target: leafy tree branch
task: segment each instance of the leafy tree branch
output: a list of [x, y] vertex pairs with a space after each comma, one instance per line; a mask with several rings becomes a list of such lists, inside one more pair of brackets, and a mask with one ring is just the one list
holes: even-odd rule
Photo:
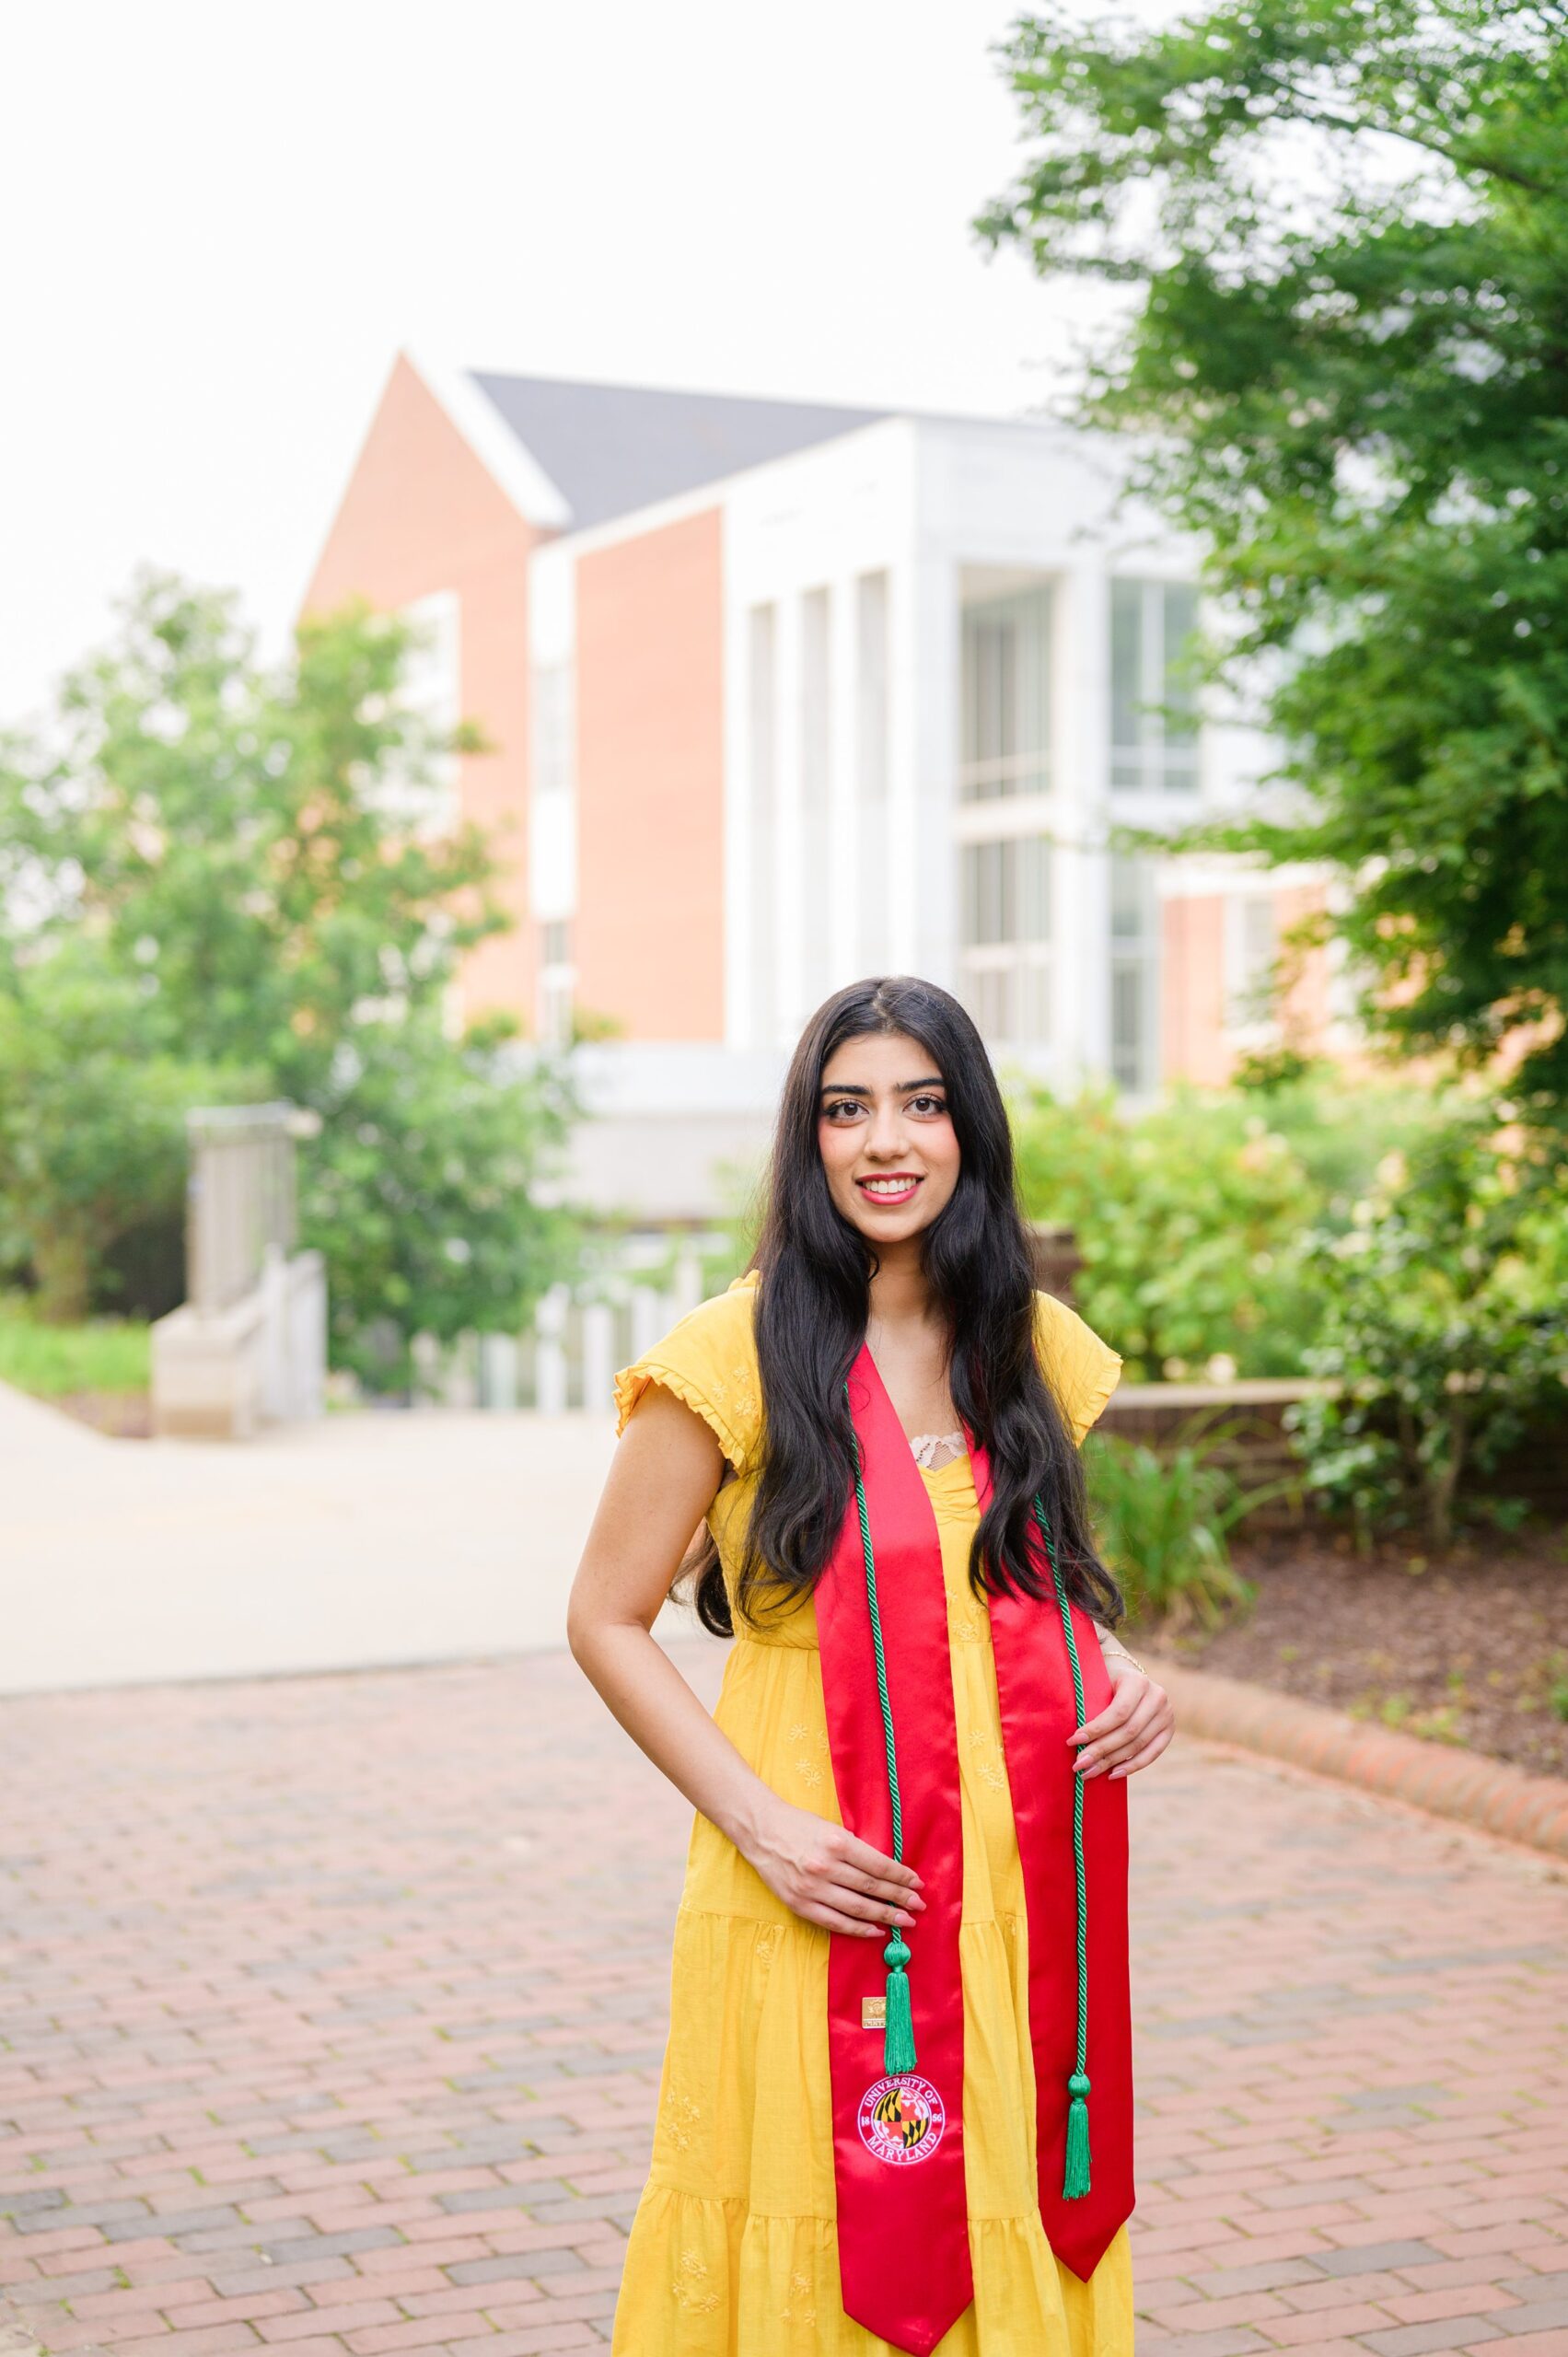
[[1452, 0], [1226, 0], [1156, 32], [1051, 7], [1019, 22], [1005, 58], [1032, 146], [1019, 179], [979, 225], [992, 241], [1019, 244], [1040, 270], [1085, 273], [1127, 289], [1136, 309], [1096, 354], [1075, 414], [1131, 440], [1136, 485], [1203, 544], [1212, 586], [1240, 624], [1210, 669], [1239, 685], [1269, 659], [1264, 716], [1288, 749], [1260, 816], [1192, 839], [1271, 861], [1314, 861], [1342, 878], [1340, 927], [1363, 981], [1368, 1021], [1401, 1046], [1484, 1063], [1504, 1046], [1523, 1062], [1518, 1094], [1542, 1114], [1568, 1106], [1568, 17], [1561, 6]]

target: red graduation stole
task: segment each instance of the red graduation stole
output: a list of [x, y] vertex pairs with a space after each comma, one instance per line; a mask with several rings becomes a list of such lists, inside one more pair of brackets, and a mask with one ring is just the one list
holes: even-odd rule
[[[848, 1382], [873, 1544], [886, 1681], [895, 1728], [904, 1856], [922, 1876], [925, 1909], [908, 1935], [916, 2069], [885, 2075], [882, 2030], [862, 2025], [889, 1983], [881, 1941], [830, 1935], [830, 2058], [842, 2301], [849, 2317], [912, 2357], [927, 2357], [972, 2300], [963, 2149], [964, 2025], [958, 1933], [963, 1900], [960, 1798], [946, 1593], [934, 1510], [904, 1433], [866, 1347], [862, 1348]], [[1078, 1973], [1072, 1731], [1080, 1722], [1058, 1605], [1009, 1594], [989, 1599], [1005, 1761], [1026, 1889], [1040, 2218], [1052, 2252], [1086, 2281], [1133, 2208], [1125, 1782], [1097, 1778], [1084, 1791], [1088, 1991], [1087, 2059], [1093, 2143], [1092, 2189], [1070, 2199], [1063, 2193], [1071, 2074], [1076, 2061]], [[859, 1515], [854, 1499], [815, 1597], [829, 1736], [837, 1798], [844, 1826], [887, 1853], [893, 1850], [889, 1771]], [[1091, 1620], [1072, 1605], [1087, 1717], [1104, 1708], [1111, 1690]], [[984, 1451], [970, 1447], [981, 1511], [991, 1490]]]

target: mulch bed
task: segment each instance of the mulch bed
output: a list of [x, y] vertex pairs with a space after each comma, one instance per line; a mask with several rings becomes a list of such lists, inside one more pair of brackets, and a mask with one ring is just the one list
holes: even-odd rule
[[1215, 1631], [1141, 1629], [1145, 1641], [1196, 1666], [1314, 1700], [1422, 1736], [1468, 1747], [1538, 1773], [1568, 1773], [1568, 1527], [1467, 1541], [1445, 1561], [1429, 1561], [1407, 1546], [1358, 1559], [1347, 1539], [1321, 1531], [1270, 1533], [1237, 1545], [1236, 1566], [1257, 1588], [1254, 1607]]

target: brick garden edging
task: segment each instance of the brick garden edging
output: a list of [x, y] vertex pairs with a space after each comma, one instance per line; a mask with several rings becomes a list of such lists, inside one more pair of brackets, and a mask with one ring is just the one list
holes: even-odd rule
[[1171, 1696], [1180, 1731], [1269, 1756], [1565, 1860], [1568, 1856], [1568, 1782], [1531, 1774], [1506, 1763], [1405, 1735], [1283, 1693], [1151, 1656], [1150, 1669]]

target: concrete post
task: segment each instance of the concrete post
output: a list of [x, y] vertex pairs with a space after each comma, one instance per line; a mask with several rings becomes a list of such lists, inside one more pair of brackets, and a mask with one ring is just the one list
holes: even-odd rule
[[152, 1328], [152, 1400], [154, 1431], [163, 1435], [247, 1438], [260, 1422], [320, 1413], [324, 1401], [327, 1329], [324, 1271], [319, 1253], [297, 1254], [295, 1168], [296, 1140], [319, 1133], [319, 1116], [280, 1103], [195, 1109], [187, 1118], [192, 1157], [187, 1200], [188, 1301]]
[[640, 1285], [633, 1288], [631, 1295], [631, 1353], [633, 1359], [643, 1357], [661, 1338], [666, 1327], [663, 1296], [652, 1287]]
[[479, 1337], [479, 1400], [482, 1409], [498, 1412], [512, 1412], [517, 1405], [518, 1381], [518, 1344], [516, 1337], [506, 1333], [488, 1332]]
[[609, 1305], [602, 1303], [587, 1304], [582, 1312], [583, 1408], [597, 1414], [609, 1411], [613, 1404], [614, 1347], [614, 1312]]
[[566, 1286], [558, 1283], [540, 1299], [536, 1312], [535, 1405], [538, 1413], [551, 1415], [563, 1413], [567, 1406], [567, 1363], [564, 1336], [570, 1297]]

